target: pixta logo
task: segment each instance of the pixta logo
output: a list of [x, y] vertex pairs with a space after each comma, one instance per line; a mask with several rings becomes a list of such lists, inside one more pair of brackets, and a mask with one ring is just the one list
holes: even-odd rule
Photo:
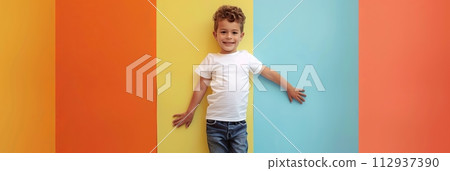
[[[136, 71], [136, 96], [143, 98], [143, 89], [144, 73], [149, 70], [154, 66], [161, 62], [161, 59], [157, 58], [153, 58], [152, 60], [144, 65]], [[146, 99], [149, 101], [153, 101], [153, 78], [161, 72], [168, 68], [172, 63], [168, 62], [164, 62], [146, 75]], [[126, 92], [132, 94], [133, 94], [133, 69], [146, 61], [152, 57], [146, 53], [145, 55], [130, 64], [126, 68]], [[157, 93], [158, 95], [162, 93], [168, 89], [171, 85], [171, 74], [169, 71], [165, 76], [165, 82], [162, 86], [157, 89]]]
[[[215, 85], [217, 86], [224, 87], [228, 91], [236, 91], [241, 90], [248, 91], [248, 84], [238, 84], [236, 72], [239, 69], [246, 71], [248, 71], [244, 68], [249, 68], [249, 65], [239, 65], [241, 66], [233, 65], [219, 65], [215, 64], [211, 65], [193, 65], [193, 85], [194, 91], [199, 91], [200, 88], [195, 80], [198, 80], [198, 76], [196, 72], [195, 73], [196, 68], [202, 66], [202, 68], [207, 70], [200, 71], [207, 73], [212, 73], [212, 77], [216, 78]], [[300, 77], [295, 87], [300, 89], [304, 89], [306, 87], [313, 87], [312, 81], [316, 89], [320, 92], [325, 92], [326, 90], [316, 70], [313, 65], [305, 65], [302, 72]], [[299, 69], [297, 65], [270, 65], [270, 69], [278, 72], [282, 77], [287, 79], [280, 80], [280, 91], [286, 91], [281, 87], [286, 87], [287, 83], [288, 73], [291, 72], [299, 72]], [[261, 75], [258, 74], [253, 77], [252, 81], [256, 90], [264, 92], [267, 90], [260, 80]], [[223, 84], [227, 81], [228, 85]], [[210, 80], [205, 83], [209, 84]], [[228, 81], [233, 80], [235, 81]]]
[[[313, 65], [305, 65], [299, 80], [296, 85], [296, 88], [304, 89], [302, 88], [306, 87], [311, 87], [313, 86], [311, 82], [308, 78], [310, 75], [310, 77], [314, 83], [315, 87], [316, 87], [317, 91], [322, 92], [326, 91], [325, 87], [323, 86], [322, 82]], [[285, 78], [287, 78], [288, 72], [298, 72], [298, 68], [297, 65], [271, 65], [270, 67], [272, 70], [279, 71], [281, 76]]]

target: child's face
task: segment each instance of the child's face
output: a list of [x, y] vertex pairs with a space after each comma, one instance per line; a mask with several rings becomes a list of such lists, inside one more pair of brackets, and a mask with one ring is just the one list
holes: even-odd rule
[[219, 53], [225, 54], [232, 53], [237, 51], [237, 48], [244, 35], [244, 32], [241, 32], [240, 28], [240, 24], [237, 22], [229, 22], [228, 20], [224, 19], [223, 20], [218, 22], [218, 27], [216, 31], [213, 34], [218, 43], [221, 48], [221, 52]]

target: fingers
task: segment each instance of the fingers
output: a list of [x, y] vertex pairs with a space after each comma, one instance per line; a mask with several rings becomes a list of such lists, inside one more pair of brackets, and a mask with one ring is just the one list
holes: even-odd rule
[[299, 96], [298, 96], [294, 98], [300, 103], [301, 104], [302, 104], [304, 100]]
[[299, 96], [297, 96], [296, 99], [301, 105], [305, 100], [303, 97]]
[[172, 123], [174, 127], [177, 126], [177, 128], [180, 124], [181, 126], [181, 120], [179, 118], [174, 120], [173, 121]]
[[305, 92], [305, 90], [303, 89], [295, 89], [295, 92], [288, 93], [288, 96], [291, 102], [292, 102], [292, 99], [294, 99], [300, 103], [300, 104], [304, 104], [302, 103], [305, 102], [304, 96], [305, 98], [306, 96], [307, 95], [301, 92]]
[[297, 93], [301, 96], [306, 97], [306, 94], [302, 93], [303, 92], [299, 92]]
[[185, 121], [181, 120], [177, 120], [179, 121], [175, 122], [173, 126], [178, 128], [182, 125], [185, 124]]
[[183, 113], [181, 114], [177, 114], [173, 115], [173, 117], [177, 117], [172, 121], [173, 127], [177, 127], [178, 128], [184, 124], [185, 124], [185, 125], [187, 129], [190, 125], [192, 121], [192, 118], [188, 118], [189, 116], [187, 114]]
[[305, 102], [305, 100], [302, 96], [298, 96], [301, 101], [304, 102]]
[[176, 118], [178, 119], [175, 119], [172, 121], [174, 124], [179, 122], [180, 118]]
[[186, 129], [187, 128], [190, 126], [191, 122], [186, 122], [185, 125]]
[[173, 116], [173, 117], [177, 117], [178, 118], [174, 119], [172, 123], [174, 127], [176, 126], [178, 127], [184, 123], [180, 122], [182, 121], [184, 117], [183, 118], [184, 114], [176, 114], [174, 115]]
[[303, 102], [306, 100], [302, 97], [306, 97], [306, 95], [304, 93], [298, 92], [297, 97], [299, 97], [299, 99]]
[[297, 89], [295, 90], [299, 92], [298, 93], [302, 96], [306, 97], [306, 95], [307, 94], [301, 93], [306, 91], [303, 89]]
[[177, 114], [173, 115], [173, 117], [179, 117], [184, 115], [182, 114]]
[[186, 124], [182, 121], [180, 122], [178, 122], [180, 123], [175, 126], [178, 128], [184, 124]]

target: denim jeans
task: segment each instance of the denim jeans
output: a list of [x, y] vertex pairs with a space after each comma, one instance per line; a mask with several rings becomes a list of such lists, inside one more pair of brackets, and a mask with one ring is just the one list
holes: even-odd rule
[[211, 153], [247, 153], [248, 148], [247, 135], [247, 124], [245, 120], [236, 122], [231, 122], [212, 120], [207, 120], [207, 128], [206, 130], [207, 134], [208, 148]]

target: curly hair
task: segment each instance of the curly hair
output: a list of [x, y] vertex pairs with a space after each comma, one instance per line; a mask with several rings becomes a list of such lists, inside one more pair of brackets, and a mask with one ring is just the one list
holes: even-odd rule
[[214, 31], [216, 31], [218, 27], [218, 22], [223, 21], [221, 20], [226, 19], [230, 22], [238, 22], [240, 25], [240, 29], [242, 33], [246, 17], [241, 9], [241, 8], [234, 6], [226, 5], [222, 5], [224, 6], [219, 7], [215, 13], [213, 17], [214, 23]]

